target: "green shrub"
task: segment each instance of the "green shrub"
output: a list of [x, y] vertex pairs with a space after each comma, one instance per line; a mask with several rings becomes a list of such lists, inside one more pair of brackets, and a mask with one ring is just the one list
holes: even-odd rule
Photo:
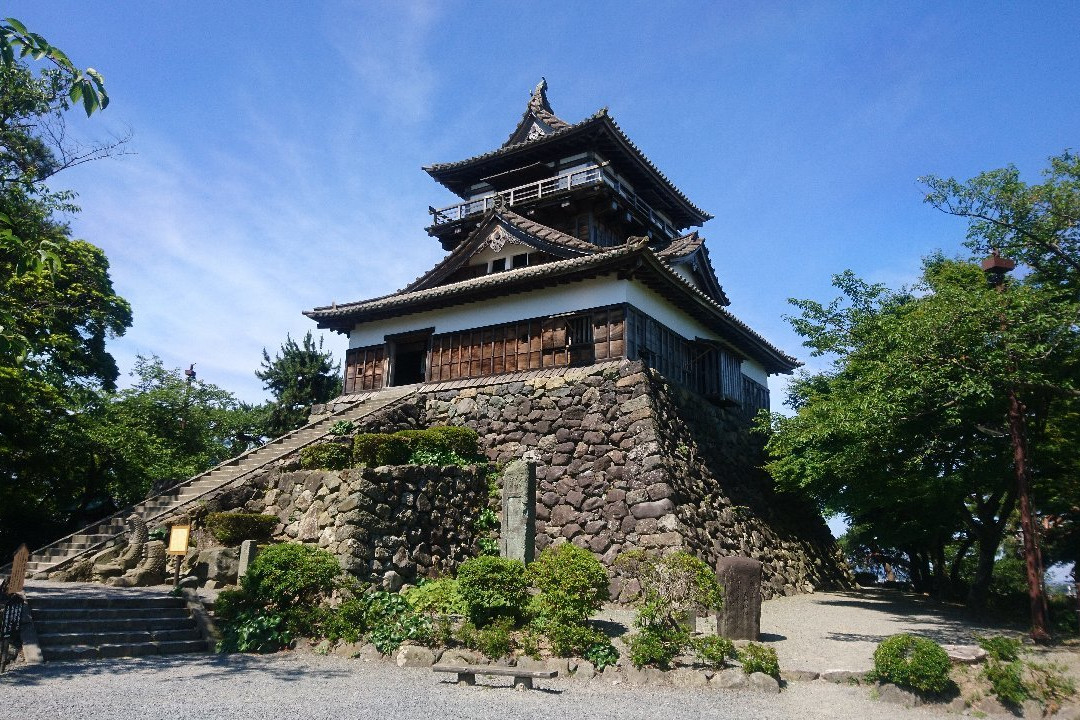
[[571, 623], [547, 622], [539, 621], [534, 626], [543, 633], [549, 640], [553, 653], [558, 656], [580, 656], [590, 648], [607, 642], [607, 637], [600, 631], [584, 623]]
[[265, 541], [270, 539], [273, 529], [278, 522], [278, 517], [271, 515], [240, 513], [210, 513], [204, 521], [205, 528], [213, 534], [216, 539], [226, 545], [236, 545], [246, 540]]
[[1004, 636], [993, 636], [991, 637], [981, 637], [977, 638], [978, 645], [987, 652], [990, 658], [997, 661], [1010, 662], [1018, 660], [1021, 648], [1021, 642], [1017, 639]]
[[328, 551], [297, 543], [283, 543], [270, 546], [260, 551], [244, 576], [241, 587], [244, 593], [257, 603], [286, 615], [293, 611], [308, 612], [317, 607], [334, 589], [342, 571], [336, 558]]
[[291, 635], [284, 627], [285, 621], [282, 616], [275, 614], [264, 614], [255, 609], [247, 609], [236, 613], [228, 623], [221, 623], [221, 640], [217, 643], [216, 650], [222, 653], [243, 652], [266, 653], [281, 650], [291, 642]]
[[503, 617], [495, 620], [485, 627], [479, 628], [472, 622], [465, 622], [458, 631], [458, 641], [467, 648], [477, 650], [489, 658], [496, 660], [509, 654], [513, 647], [511, 632], [513, 626], [511, 619]]
[[568, 542], [555, 547], [546, 548], [528, 568], [531, 585], [540, 591], [531, 606], [540, 614], [562, 624], [580, 623], [585, 621], [592, 612], [601, 608], [604, 602], [609, 599], [609, 578], [606, 570], [590, 551]]
[[516, 644], [523, 654], [535, 659], [541, 659], [540, 642], [540, 635], [530, 628], [527, 628], [519, 634], [516, 639]]
[[741, 663], [743, 671], [748, 675], [758, 671], [780, 680], [780, 670], [776, 649], [752, 642], [738, 652], [738, 658]]
[[727, 660], [737, 658], [738, 654], [733, 643], [729, 639], [713, 635], [694, 638], [690, 641], [690, 645], [699, 659], [704, 663], [714, 668], [722, 668], [727, 664]]
[[458, 581], [452, 578], [446, 577], [435, 580], [423, 581], [418, 585], [407, 590], [402, 594], [414, 611], [431, 615], [466, 615], [468, 608], [460, 592]]
[[476, 431], [469, 428], [456, 426], [436, 426], [428, 429], [427, 433], [434, 438], [438, 438], [438, 442], [450, 452], [465, 460], [476, 460], [482, 457], [479, 447], [479, 437]]
[[948, 655], [939, 645], [928, 639], [905, 634], [891, 636], [880, 643], [874, 653], [874, 666], [870, 677], [882, 682], [888, 682], [926, 694], [942, 693], [953, 686], [949, 676], [951, 664]]
[[470, 620], [481, 627], [497, 618], [519, 619], [523, 616], [528, 598], [528, 577], [524, 563], [515, 559], [487, 556], [481, 556], [464, 561], [458, 569], [457, 577], [460, 593], [467, 606]]
[[356, 435], [353, 442], [353, 464], [367, 466], [400, 465], [408, 463], [411, 452], [408, 442], [404, 438], [394, 435], [365, 433]]
[[300, 454], [300, 462], [301, 468], [309, 470], [320, 469], [338, 470], [347, 469], [351, 464], [350, 452], [347, 446], [336, 442], [324, 442], [310, 445], [301, 449]]
[[583, 657], [594, 665], [598, 672], [602, 672], [606, 667], [615, 665], [619, 658], [619, 651], [605, 639], [604, 643], [599, 643], [590, 647], [584, 652]]
[[664, 667], [689, 644], [690, 635], [685, 623], [690, 613], [720, 609], [723, 601], [722, 590], [713, 571], [707, 564], [685, 551], [680, 551], [658, 558], [639, 549], [621, 554], [616, 560], [616, 566], [623, 572], [639, 581], [641, 588], [635, 625], [642, 630], [631, 641], [631, 660], [639, 667], [648, 663]]
[[329, 612], [323, 630], [326, 637], [332, 641], [343, 640], [350, 643], [357, 643], [369, 632], [369, 617], [370, 603], [366, 595], [356, 595], [346, 599], [340, 605]]
[[723, 593], [713, 569], [708, 565], [688, 552], [680, 551], [658, 558], [639, 549], [621, 554], [616, 560], [616, 566], [624, 573], [639, 580], [642, 589], [638, 607], [641, 624], [649, 624], [653, 622], [680, 623], [692, 612], [700, 613], [721, 609], [723, 602]]
[[983, 677], [990, 683], [993, 694], [1005, 705], [1014, 709], [1019, 709], [1030, 696], [1028, 690], [1023, 681], [1023, 665], [1019, 660], [1007, 661], [992, 659], [986, 664], [982, 672]]
[[682, 650], [689, 638], [689, 634], [687, 630], [658, 624], [642, 627], [639, 632], [629, 638], [630, 660], [638, 668], [648, 665], [652, 665], [665, 669], [669, 667], [671, 662]]

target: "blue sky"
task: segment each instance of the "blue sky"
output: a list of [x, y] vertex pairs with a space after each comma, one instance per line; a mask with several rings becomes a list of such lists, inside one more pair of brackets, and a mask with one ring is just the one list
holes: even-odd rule
[[[966, 227], [924, 205], [917, 177], [930, 173], [965, 178], [1012, 162], [1035, 181], [1047, 157], [1078, 146], [1079, 3], [575, 2], [332, 2], [124, 3], [8, 0], [1, 14], [15, 16], [85, 65], [103, 71], [113, 104], [90, 120], [71, 115], [71, 132], [93, 139], [131, 130], [130, 156], [85, 165], [57, 176], [55, 186], [77, 190], [83, 212], [71, 219], [75, 233], [106, 250], [117, 291], [133, 304], [135, 325], [110, 347], [126, 370], [137, 353], [157, 353], [171, 367], [196, 362], [199, 376], [254, 402], [265, 396], [254, 373], [262, 352], [313, 327], [301, 310], [393, 292], [437, 262], [442, 251], [424, 232], [428, 207], [450, 204], [454, 198], [420, 171], [421, 165], [460, 159], [498, 146], [516, 125], [534, 84], [545, 75], [555, 112], [572, 123], [605, 106], [645, 153], [697, 204], [716, 216], [704, 228], [714, 263], [736, 314], [790, 353], [811, 360], [783, 318], [789, 297], [831, 299], [830, 276], [849, 267], [870, 280], [898, 284], [913, 279], [921, 256], [936, 249], [957, 253]], [[345, 338], [328, 334], [327, 345], [342, 357]], [[773, 383], [774, 409], [780, 405], [782, 383]]]

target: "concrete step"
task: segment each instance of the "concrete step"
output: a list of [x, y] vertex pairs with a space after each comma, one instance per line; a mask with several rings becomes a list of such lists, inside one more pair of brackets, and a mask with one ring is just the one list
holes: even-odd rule
[[144, 656], [186, 653], [201, 653], [210, 651], [203, 639], [188, 640], [122, 644], [81, 645], [61, 646], [42, 650], [45, 661], [60, 661], [83, 660], [123, 657], [140, 657]]

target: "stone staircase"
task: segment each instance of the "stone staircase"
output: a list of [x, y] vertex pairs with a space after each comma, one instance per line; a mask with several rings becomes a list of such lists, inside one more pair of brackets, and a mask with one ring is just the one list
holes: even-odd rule
[[[390, 406], [417, 392], [417, 386], [402, 386], [348, 396], [347, 402], [339, 402], [334, 411], [296, 430], [249, 451], [156, 495], [31, 553], [27, 567], [27, 577], [45, 578], [48, 573], [65, 567], [78, 558], [104, 549], [127, 533], [127, 518], [137, 513], [149, 526], [158, 523], [227, 486], [239, 482], [271, 464], [327, 436], [332, 425], [339, 421], [356, 421]], [[8, 566], [0, 569], [0, 574], [8, 570]]]
[[79, 595], [31, 598], [30, 605], [39, 646], [45, 661], [81, 660], [212, 651], [211, 643], [207, 642], [184, 598], [164, 597], [149, 597], [132, 594], [126, 597], [87, 597]]

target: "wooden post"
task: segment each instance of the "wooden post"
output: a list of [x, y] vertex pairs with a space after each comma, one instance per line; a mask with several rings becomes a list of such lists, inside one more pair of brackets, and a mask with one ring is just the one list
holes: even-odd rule
[[24, 542], [17, 550], [14, 556], [8, 587], [9, 594], [17, 594], [22, 592], [24, 588], [26, 569], [29, 556], [29, 550]]

